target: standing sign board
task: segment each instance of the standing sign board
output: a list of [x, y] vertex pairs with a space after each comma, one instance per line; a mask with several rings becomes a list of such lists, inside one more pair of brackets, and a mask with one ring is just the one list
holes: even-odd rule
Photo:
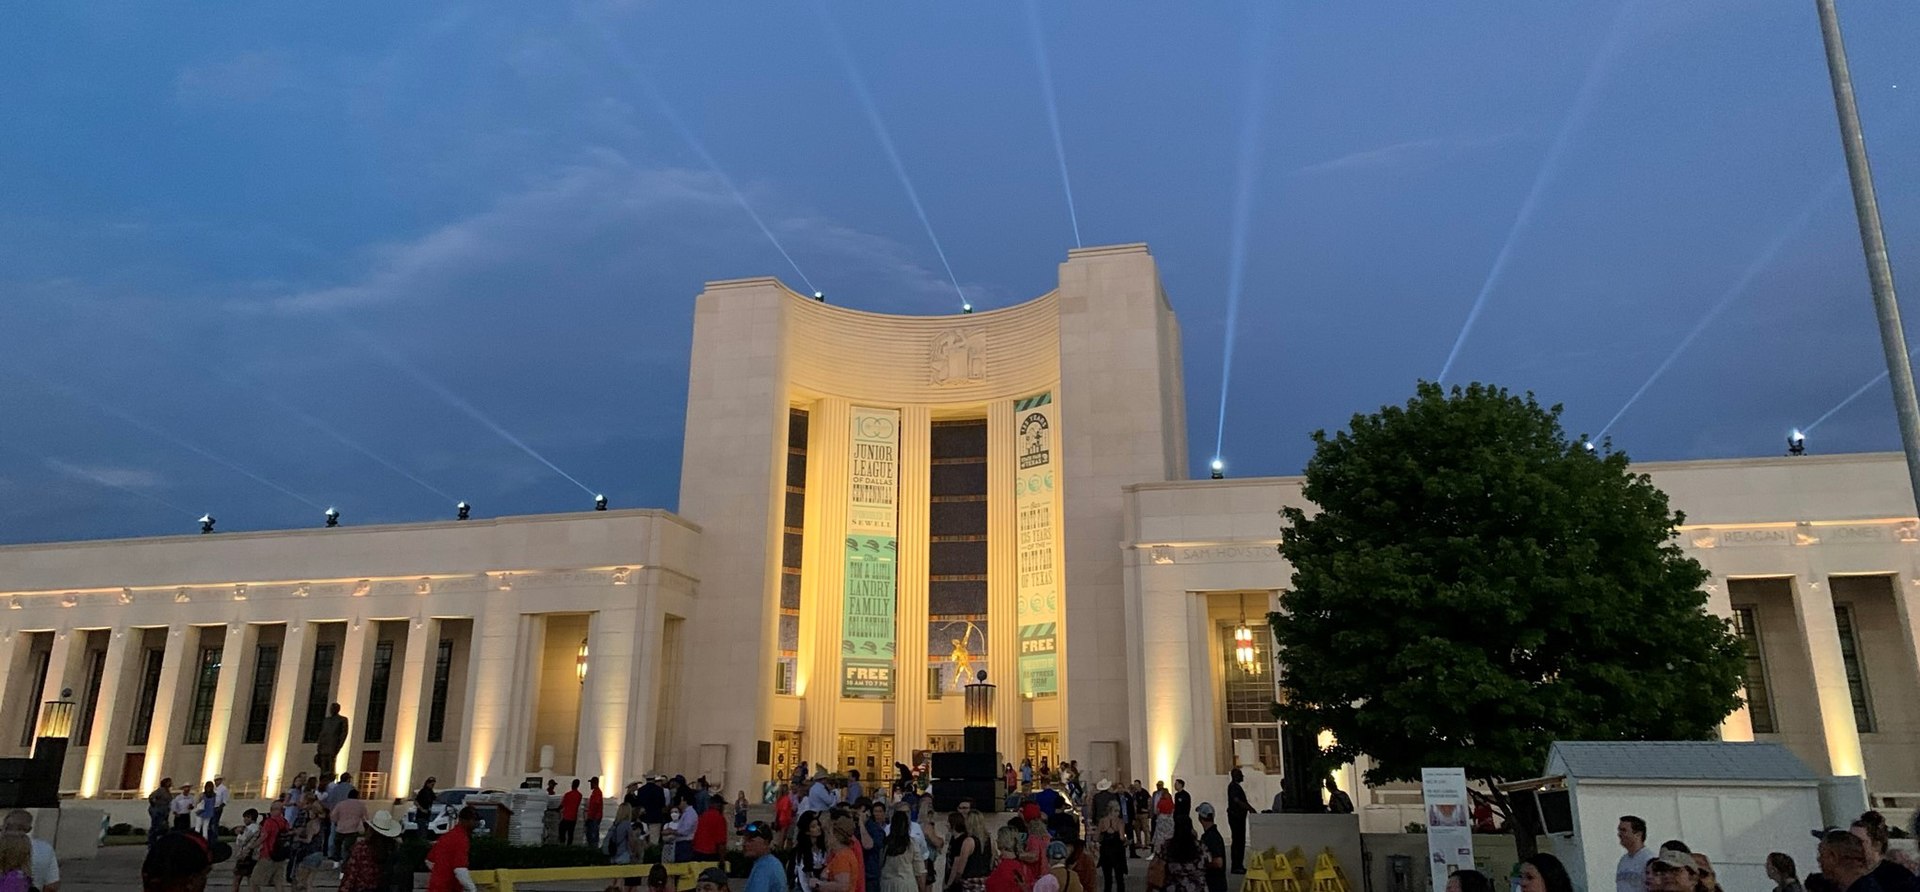
[[1472, 846], [1471, 805], [1464, 768], [1422, 768], [1422, 790], [1426, 816], [1429, 866], [1433, 890], [1445, 889], [1450, 874], [1455, 871], [1474, 868]]

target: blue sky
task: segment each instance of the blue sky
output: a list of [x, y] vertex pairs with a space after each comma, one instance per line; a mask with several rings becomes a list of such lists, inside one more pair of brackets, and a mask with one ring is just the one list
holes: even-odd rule
[[[1047, 291], [1073, 238], [1025, 4], [801, 3], [28, 5], [11, 8], [0, 48], [0, 542], [191, 532], [202, 510], [231, 530], [310, 526], [333, 504], [353, 523], [444, 518], [464, 498], [482, 515], [586, 509], [592, 489], [621, 506], [675, 506], [693, 297], [707, 280], [770, 274], [802, 283], [728, 189], [730, 180], [805, 273], [838, 303], [894, 313], [949, 313], [959, 300], [862, 107], [835, 47], [861, 72], [958, 282], [976, 307], [1000, 307]], [[1150, 242], [1184, 328], [1191, 450], [1197, 475], [1215, 447], [1236, 218], [1246, 245], [1222, 448], [1235, 476], [1297, 473], [1311, 450], [1308, 433], [1408, 396], [1416, 380], [1438, 375], [1504, 244], [1508, 256], [1447, 379], [1492, 381], [1565, 404], [1570, 429], [1598, 432], [1716, 304], [1721, 310], [1610, 430], [1616, 444], [1641, 460], [1767, 455], [1882, 369], [1812, 3], [1795, 1], [1263, 4], [1035, 1], [1084, 242]], [[1920, 295], [1919, 6], [1904, 0], [1850, 0], [1841, 7], [1896, 270]], [[1884, 383], [1812, 432], [1817, 453], [1898, 448]], [[650, 97], [649, 82], [724, 172], [719, 177]], [[454, 404], [452, 394], [578, 481], [579, 487]]]

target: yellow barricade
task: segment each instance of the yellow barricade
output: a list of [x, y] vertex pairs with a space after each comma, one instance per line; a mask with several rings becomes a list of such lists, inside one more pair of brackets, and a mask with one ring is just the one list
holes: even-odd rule
[[1351, 887], [1330, 848], [1325, 848], [1317, 858], [1313, 875], [1313, 892], [1350, 892]]
[[[516, 883], [582, 880], [612, 880], [630, 877], [645, 877], [651, 870], [652, 864], [631, 864], [584, 867], [517, 869], [500, 869], [488, 871], [473, 871], [469, 874], [477, 886], [494, 889], [498, 892], [513, 892]], [[699, 873], [706, 868], [722, 866], [717, 862], [678, 862], [665, 865], [674, 889], [691, 890]]]

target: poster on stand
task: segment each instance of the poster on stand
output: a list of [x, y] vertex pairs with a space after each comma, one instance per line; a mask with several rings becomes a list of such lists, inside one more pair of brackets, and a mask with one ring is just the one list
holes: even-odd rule
[[893, 695], [896, 648], [898, 481], [898, 410], [852, 407], [848, 518], [845, 540], [841, 694], [849, 698], [889, 698]]
[[1059, 691], [1057, 656], [1059, 603], [1055, 517], [1058, 440], [1056, 408], [1049, 391], [1014, 402], [1016, 474], [1015, 480], [1017, 617], [1019, 652], [1017, 664], [1022, 697], [1051, 696]]
[[1463, 768], [1423, 768], [1421, 783], [1427, 828], [1428, 858], [1433, 889], [1445, 889], [1448, 877], [1455, 871], [1475, 868], [1472, 848], [1471, 805], [1465, 772]]

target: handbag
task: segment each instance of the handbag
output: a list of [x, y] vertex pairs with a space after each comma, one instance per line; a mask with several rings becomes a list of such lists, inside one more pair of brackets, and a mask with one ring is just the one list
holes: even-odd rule
[[1165, 888], [1166, 882], [1166, 864], [1162, 857], [1155, 855], [1148, 864], [1146, 881], [1148, 890], [1157, 890]]

